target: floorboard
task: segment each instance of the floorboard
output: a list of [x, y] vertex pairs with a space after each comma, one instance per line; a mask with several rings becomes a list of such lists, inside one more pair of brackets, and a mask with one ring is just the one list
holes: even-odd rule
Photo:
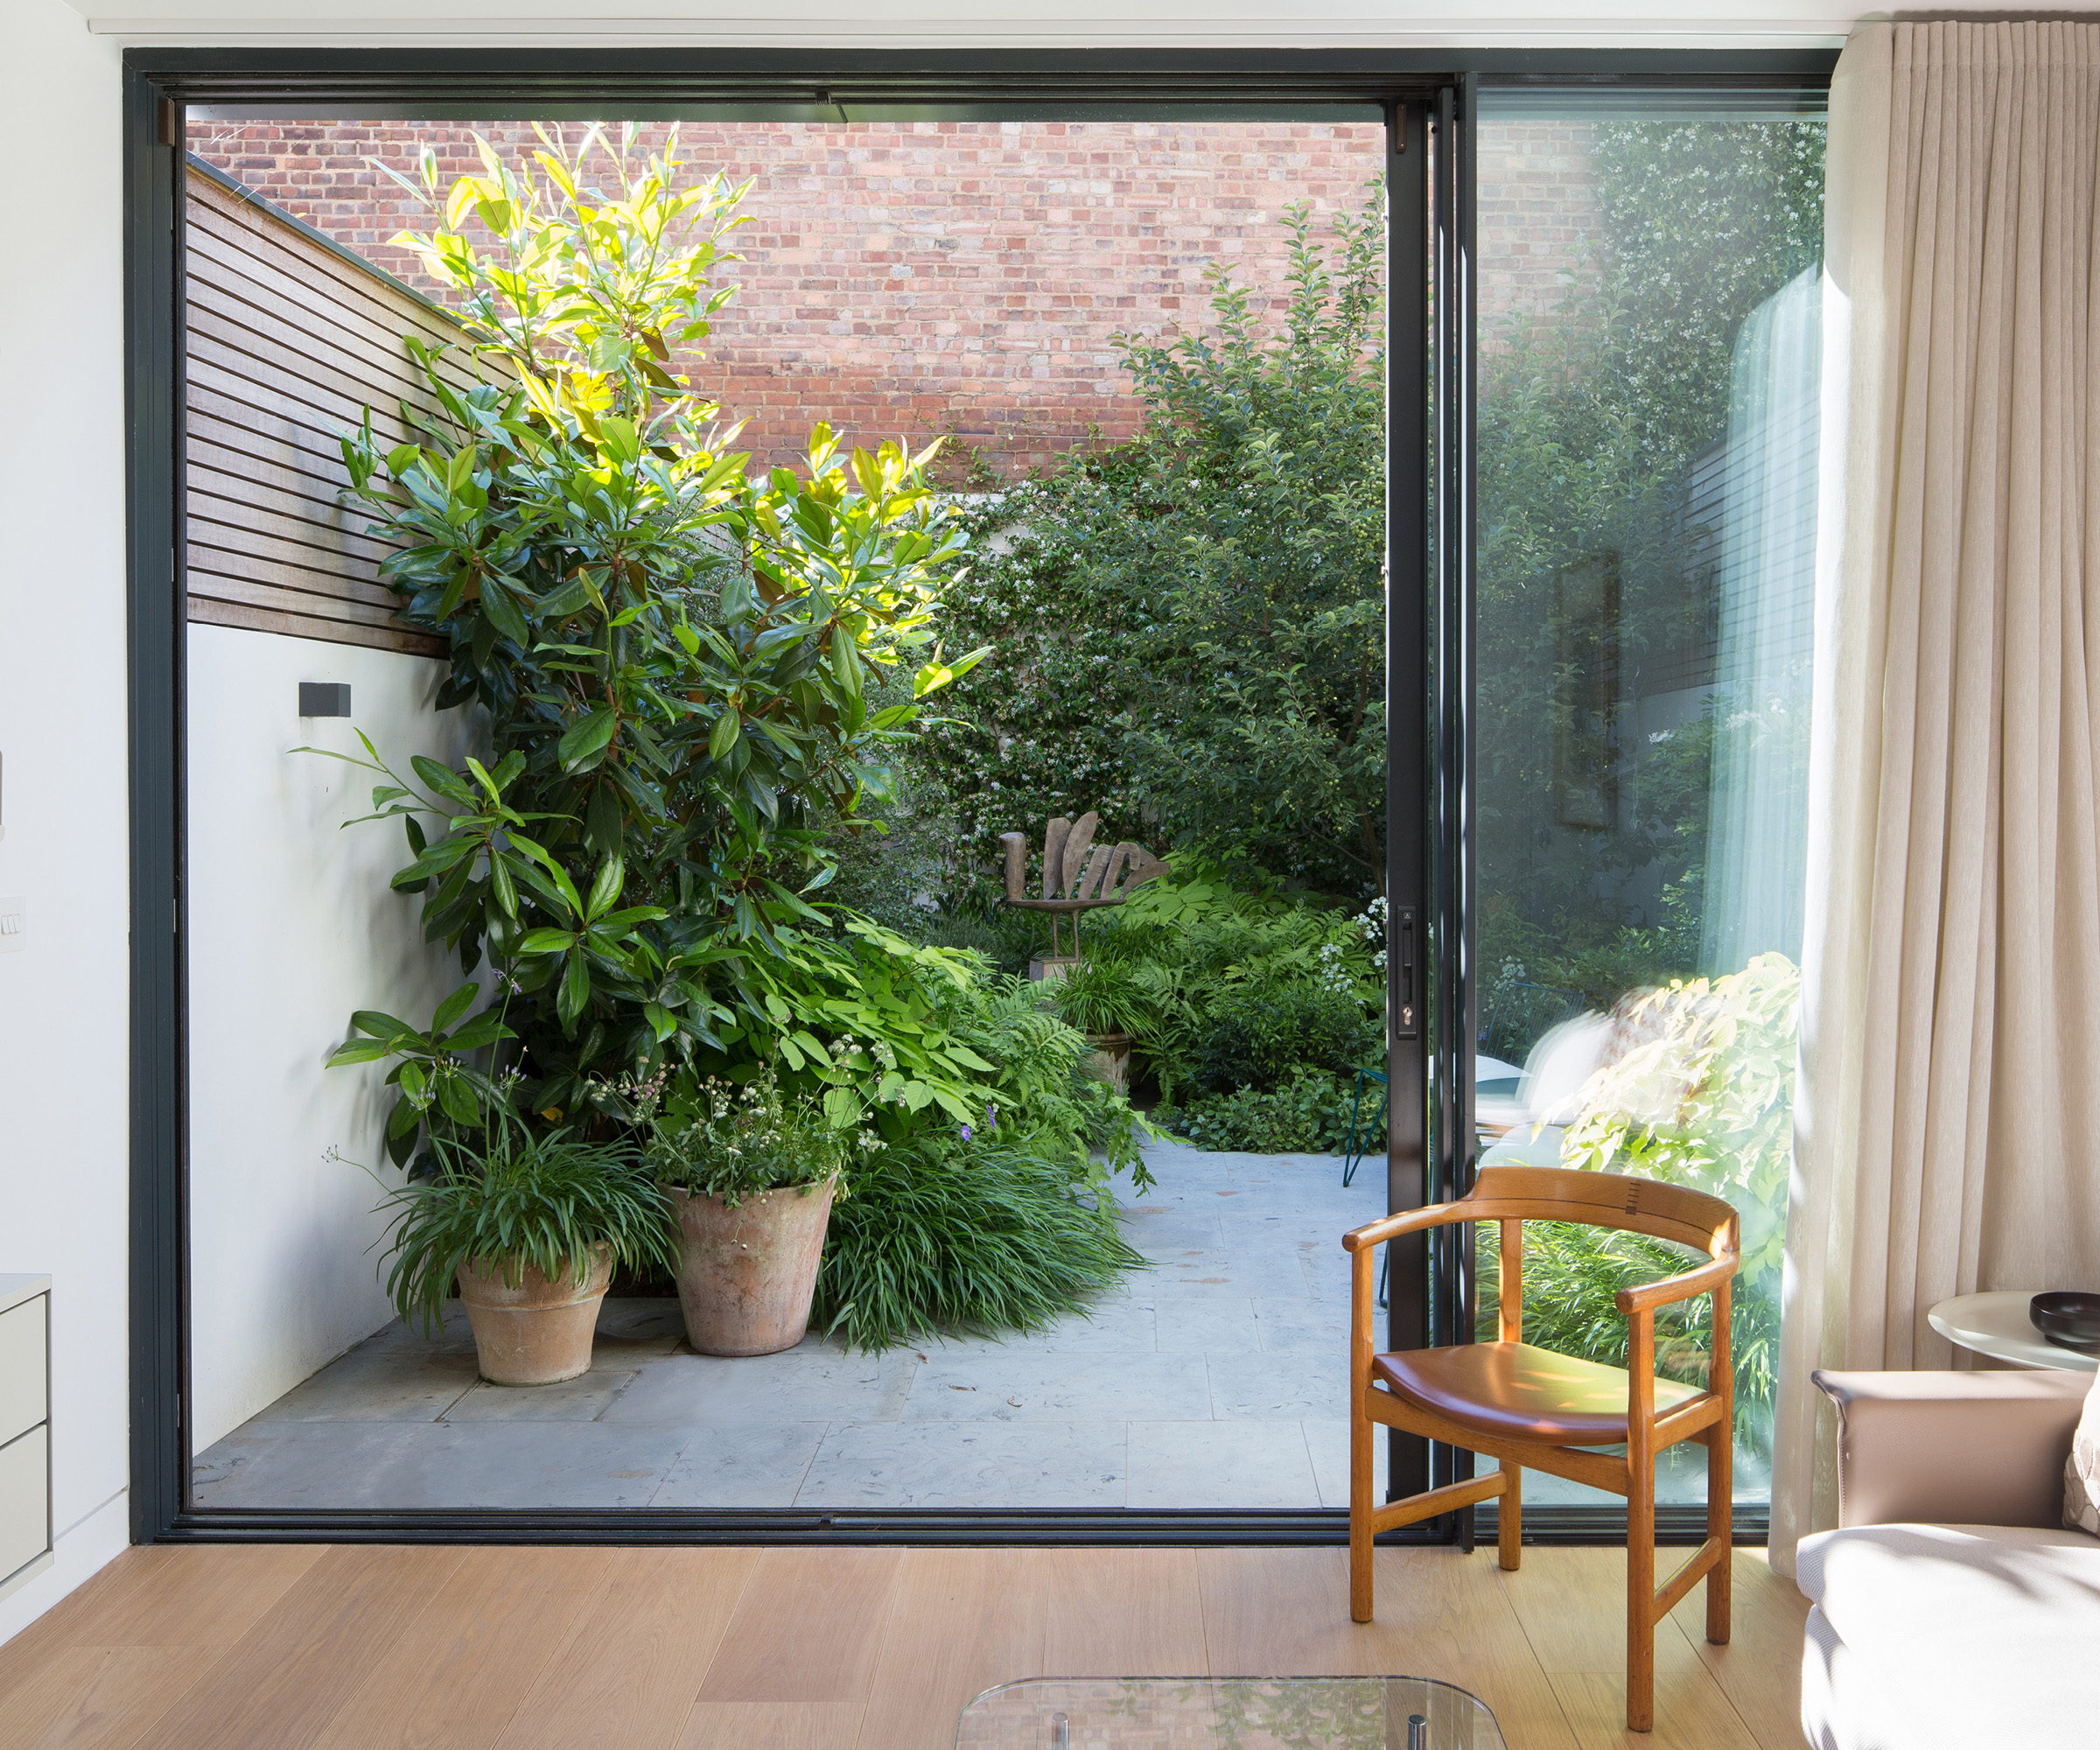
[[[137, 1741], [147, 1750], [309, 1750], [376, 1662], [402, 1636], [460, 1564], [466, 1551], [454, 1548], [359, 1545], [327, 1548]], [[216, 1578], [214, 1563], [199, 1563], [200, 1582], [208, 1586]], [[253, 1549], [226, 1552], [248, 1557]]]
[[181, 1553], [172, 1547], [134, 1547], [124, 1551], [0, 1648], [0, 1705], [18, 1688], [38, 1678], [51, 1660], [61, 1651], [79, 1645], [107, 1642], [101, 1630], [116, 1605], [155, 1572]]
[[714, 1660], [760, 1562], [757, 1552], [744, 1550], [652, 1549], [616, 1550], [600, 1583], [578, 1613], [575, 1626], [543, 1670], [497, 1744], [500, 1750], [672, 1750], [687, 1721], [702, 1681]]
[[1737, 1553], [1733, 1642], [1708, 1648], [1698, 1592], [1659, 1628], [1656, 1732], [1643, 1737], [1623, 1730], [1623, 1558], [1616, 1550], [1527, 1549], [1519, 1574], [1502, 1574], [1491, 1550], [1381, 1550], [1376, 1621], [1348, 1620], [1343, 1550], [580, 1549], [192, 1546], [132, 1551], [0, 1651], [0, 1750], [950, 1750], [957, 1712], [981, 1689], [1030, 1676], [1410, 1674], [1470, 1689], [1492, 1708], [1512, 1750], [1802, 1750], [1797, 1721], [1802, 1600], [1753, 1550]]
[[73, 1646], [56, 1650], [32, 1680], [16, 1688], [0, 1705], [0, 1745], [10, 1750], [122, 1750], [134, 1744], [161, 1714], [168, 1711], [214, 1662], [189, 1648], [164, 1646]]
[[863, 1703], [700, 1703], [694, 1706], [675, 1750], [856, 1750], [865, 1708]]
[[1071, 1676], [1184, 1676], [1207, 1672], [1208, 1665], [1196, 1551], [1186, 1550], [1060, 1550], [1052, 1553], [1044, 1658], [1044, 1672]]
[[698, 1698], [707, 1702], [864, 1703], [868, 1698], [906, 1552], [896, 1549], [794, 1549], [764, 1550]]
[[610, 1570], [616, 1552], [605, 1549], [526, 1549], [491, 1547], [471, 1550], [404, 1634], [374, 1662], [369, 1674], [316, 1740], [315, 1750], [421, 1750], [441, 1744], [447, 1750], [486, 1750], [497, 1742]]
[[1716, 1647], [1704, 1641], [1704, 1590], [1698, 1589], [1672, 1613], [1672, 1619], [1761, 1746], [1792, 1744], [1800, 1732], [1800, 1674], [1803, 1628], [1810, 1606], [1793, 1585], [1773, 1573], [1763, 1549], [1734, 1550], [1734, 1575], [1730, 1643]]

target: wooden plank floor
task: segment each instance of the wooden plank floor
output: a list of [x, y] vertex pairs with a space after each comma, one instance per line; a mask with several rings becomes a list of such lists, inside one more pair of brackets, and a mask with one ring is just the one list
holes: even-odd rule
[[1459, 1683], [1494, 1707], [1512, 1750], [1802, 1750], [1797, 1718], [1802, 1600], [1753, 1551], [1737, 1552], [1734, 1644], [1707, 1647], [1698, 1590], [1675, 1614], [1658, 1642], [1657, 1730], [1645, 1738], [1622, 1731], [1622, 1557], [1611, 1550], [1528, 1549], [1521, 1573], [1502, 1574], [1491, 1550], [1381, 1550], [1377, 1622], [1348, 1622], [1343, 1550], [614, 1549], [290, 1546], [144, 1548], [131, 1550], [0, 1650], [0, 1750], [947, 1750], [964, 1702], [991, 1684], [1036, 1675], [1411, 1673]]

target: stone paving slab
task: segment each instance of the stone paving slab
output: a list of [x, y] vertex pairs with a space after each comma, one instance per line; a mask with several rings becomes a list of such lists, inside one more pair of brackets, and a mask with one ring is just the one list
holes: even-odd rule
[[795, 1501], [799, 1507], [963, 1508], [1017, 1507], [1115, 1508], [1127, 1505], [1125, 1423], [1103, 1418], [1082, 1421], [926, 1421], [831, 1430]]
[[1226, 1422], [1202, 1420], [1134, 1422], [1129, 1425], [1130, 1474], [1124, 1505], [1140, 1508], [1280, 1509], [1319, 1508], [1320, 1501], [1309, 1450], [1298, 1421]]
[[751, 1427], [707, 1428], [696, 1432], [680, 1452], [649, 1502], [652, 1507], [728, 1509], [783, 1508], [794, 1506], [830, 1424], [822, 1421], [790, 1421]]
[[[690, 1352], [675, 1298], [607, 1298], [591, 1372], [555, 1387], [499, 1388], [478, 1381], [466, 1323], [456, 1309], [434, 1339], [396, 1324], [376, 1334], [199, 1457], [194, 1471], [200, 1504], [244, 1507], [1091, 1508], [1253, 1508], [1347, 1507], [1348, 1263], [1340, 1236], [1382, 1212], [1382, 1176], [1365, 1172], [1345, 1191], [1336, 1157], [1214, 1154], [1158, 1144], [1145, 1152], [1159, 1183], [1123, 1210], [1125, 1236], [1152, 1265], [1043, 1334], [930, 1337], [880, 1355], [855, 1354], [817, 1337], [777, 1356], [726, 1360]], [[1666, 1491], [1682, 1500], [1703, 1493], [1698, 1456], [1664, 1465]], [[1590, 1492], [1532, 1476], [1527, 1500], [1578, 1499]]]

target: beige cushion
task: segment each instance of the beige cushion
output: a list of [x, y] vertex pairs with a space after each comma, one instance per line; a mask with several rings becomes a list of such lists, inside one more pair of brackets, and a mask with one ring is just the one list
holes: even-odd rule
[[2074, 1435], [2071, 1452], [2066, 1461], [2063, 1522], [2066, 1527], [2100, 1536], [2100, 1372], [2096, 1372]]
[[2061, 1529], [1912, 1524], [1857, 1527], [1805, 1537], [1797, 1556], [1797, 1584], [1814, 1604], [1804, 1647], [1802, 1723], [1809, 1743], [1824, 1750], [2090, 1750], [2100, 1739], [2100, 1540]]

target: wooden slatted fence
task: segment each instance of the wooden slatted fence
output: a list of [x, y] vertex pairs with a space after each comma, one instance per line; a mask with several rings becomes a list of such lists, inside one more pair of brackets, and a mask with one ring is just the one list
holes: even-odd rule
[[[357, 428], [369, 406], [375, 432], [388, 444], [407, 440], [398, 404], [429, 408], [431, 398], [402, 337], [412, 332], [429, 343], [458, 346], [461, 333], [442, 309], [193, 160], [187, 178], [186, 256], [187, 611], [190, 620], [424, 654], [444, 654], [444, 641], [402, 624], [395, 612], [399, 599], [377, 575], [388, 547], [365, 533], [368, 517], [338, 499], [347, 482], [338, 434]], [[446, 362], [447, 380], [463, 388], [472, 381], [462, 363]]]

